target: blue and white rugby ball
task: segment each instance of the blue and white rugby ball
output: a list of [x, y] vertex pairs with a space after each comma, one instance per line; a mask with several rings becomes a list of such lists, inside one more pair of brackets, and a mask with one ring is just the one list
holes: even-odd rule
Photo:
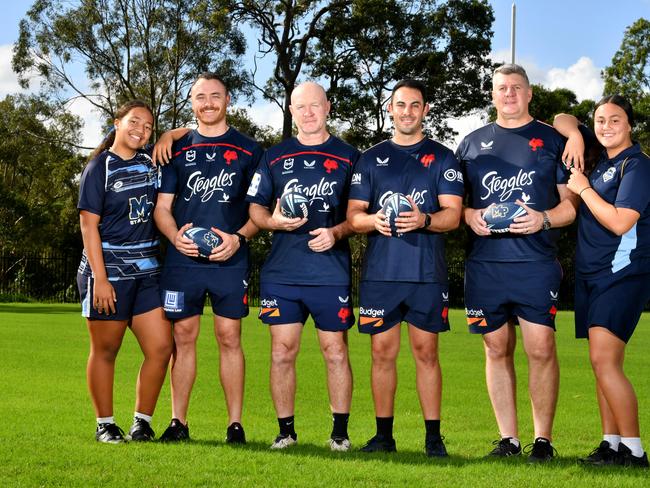
[[495, 204], [487, 208], [483, 215], [483, 219], [486, 223], [489, 230], [493, 233], [504, 233], [509, 232], [509, 227], [516, 217], [528, 215], [525, 209], [517, 204], [512, 202], [501, 203]]
[[196, 244], [198, 248], [199, 255], [204, 258], [208, 258], [214, 248], [218, 247], [222, 243], [222, 239], [215, 233], [212, 230], [200, 227], [192, 227], [183, 232], [183, 236], [188, 238]]

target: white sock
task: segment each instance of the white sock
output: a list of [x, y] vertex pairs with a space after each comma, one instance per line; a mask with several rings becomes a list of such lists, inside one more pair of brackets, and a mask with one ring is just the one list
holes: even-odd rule
[[621, 437], [621, 443], [622, 443], [631, 450], [633, 456], [638, 457], [642, 457], [644, 453], [642, 446], [641, 441], [639, 437]]
[[138, 412], [136, 411], [134, 414], [134, 419], [137, 418], [139, 418], [144, 420], [148, 423], [151, 423], [152, 417], [152, 416]]
[[113, 415], [109, 417], [99, 417], [96, 419], [98, 424], [110, 424], [115, 423]]
[[610, 448], [616, 451], [618, 450], [618, 447], [621, 440], [621, 436], [620, 435], [612, 434], [604, 434], [603, 436], [603, 440], [608, 442], [610, 444]]
[[520, 443], [519, 439], [515, 437], [511, 437], [508, 441], [517, 447], [520, 447]]

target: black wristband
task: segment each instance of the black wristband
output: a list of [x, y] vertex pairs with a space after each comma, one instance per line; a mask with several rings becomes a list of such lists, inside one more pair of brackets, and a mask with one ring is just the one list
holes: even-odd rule
[[247, 241], [246, 237], [239, 233], [240, 232], [236, 232], [233, 234], [237, 236], [239, 240], [240, 246], [244, 245]]

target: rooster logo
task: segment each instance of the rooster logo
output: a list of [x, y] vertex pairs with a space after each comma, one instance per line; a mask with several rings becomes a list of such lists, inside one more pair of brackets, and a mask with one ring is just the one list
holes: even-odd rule
[[233, 160], [237, 160], [238, 158], [237, 152], [233, 150], [226, 150], [223, 156], [226, 161], [227, 165], [231, 164]]
[[338, 163], [335, 160], [331, 159], [326, 159], [324, 162], [324, 167], [326, 170], [329, 175], [334, 169], [335, 171], [338, 167]]
[[538, 148], [540, 148], [544, 147], [544, 143], [542, 139], [536, 138], [532, 138], [529, 142], [529, 146], [531, 147], [532, 151], [536, 152]]
[[337, 315], [341, 319], [341, 323], [345, 324], [350, 316], [350, 309], [347, 307], [341, 307]]
[[428, 168], [435, 159], [435, 158], [434, 154], [427, 154], [422, 156], [420, 160], [422, 164], [425, 168]]

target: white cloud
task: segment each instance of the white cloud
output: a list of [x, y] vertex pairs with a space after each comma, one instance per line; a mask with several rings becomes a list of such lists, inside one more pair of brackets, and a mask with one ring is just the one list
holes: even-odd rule
[[[7, 44], [3, 45], [0, 45], [0, 99], [10, 94], [15, 94], [21, 92], [25, 92], [18, 83], [18, 79], [11, 66], [11, 61], [13, 54], [12, 50], [14, 46], [11, 44]], [[35, 84], [32, 80], [31, 87], [33, 88]]]
[[78, 98], [69, 104], [68, 108], [70, 112], [78, 116], [82, 119], [83, 123], [81, 134], [82, 136], [80, 145], [93, 148], [99, 145], [105, 136], [106, 128], [103, 123], [104, 119], [94, 108], [90, 102], [82, 98]]
[[[548, 69], [541, 68], [532, 58], [518, 58], [516, 62], [525, 68], [532, 84], [540, 84], [548, 89], [567, 88], [576, 94], [578, 101], [586, 99], [598, 100], [602, 95], [604, 84], [600, 75], [601, 69], [595, 66], [593, 60], [583, 55], [573, 64], [567, 68], [555, 67]], [[510, 50], [501, 50], [491, 54], [491, 59], [496, 62], [504, 62], [510, 59]]]
[[590, 58], [584, 56], [579, 58], [577, 62], [565, 69], [559, 68], [552, 68], [547, 74], [544, 85], [552, 89], [561, 88], [567, 88], [573, 91], [576, 95], [579, 101], [586, 99], [598, 100], [602, 95], [604, 83], [600, 76], [600, 69], [596, 67]]
[[238, 108], [244, 108], [248, 113], [251, 119], [259, 126], [269, 126], [275, 130], [282, 130], [283, 124], [283, 114], [281, 109], [274, 103], [266, 101], [259, 101], [250, 106], [241, 106]]

